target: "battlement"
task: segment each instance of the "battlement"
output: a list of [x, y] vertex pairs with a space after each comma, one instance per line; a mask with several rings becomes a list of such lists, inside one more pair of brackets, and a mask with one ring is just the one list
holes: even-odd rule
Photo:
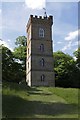
[[46, 24], [47, 23], [51, 25], [53, 24], [53, 16], [47, 16], [49, 17], [45, 16], [47, 17], [43, 16], [39, 16], [35, 15], [36, 16], [30, 15], [30, 17], [27, 24], [27, 30], [29, 26], [31, 23], [37, 23], [35, 22], [39, 23], [40, 22], [41, 23], [42, 21], [42, 24]]
[[39, 16], [35, 15], [36, 16], [30, 15], [30, 18], [33, 19], [47, 19], [47, 20], [51, 19], [52, 21], [53, 17], [54, 16], [48, 16], [50, 17], [45, 16], [47, 17], [43, 16]]

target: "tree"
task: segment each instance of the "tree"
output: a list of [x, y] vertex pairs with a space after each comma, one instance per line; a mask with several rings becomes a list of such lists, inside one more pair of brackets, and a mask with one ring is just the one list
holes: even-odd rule
[[58, 52], [54, 52], [54, 68], [55, 72], [56, 82], [55, 81], [56, 85], [56, 86], [65, 87], [74, 87], [74, 85], [76, 81], [74, 83], [74, 79], [72, 79], [73, 77], [72, 78], [74, 71], [74, 70], [76, 67], [75, 66], [75, 62], [72, 56], [69, 55], [64, 53], [61, 51], [56, 51]]
[[2, 79], [4, 80], [8, 79], [6, 80], [10, 79], [10, 74], [12, 69], [13, 57], [12, 53], [7, 47], [3, 46], [2, 47]]
[[21, 64], [20, 64], [16, 62], [13, 54], [7, 47], [3, 46], [2, 47], [2, 80], [5, 81], [13, 82], [17, 82], [21, 81], [23, 76], [22, 75], [22, 68]]
[[73, 53], [74, 55], [77, 59], [76, 58], [76, 62], [75, 66], [76, 66], [74, 70], [73, 79], [77, 80], [76, 81], [76, 84], [75, 84], [79, 89], [80, 85], [80, 47]]
[[18, 82], [24, 79], [25, 79], [26, 75], [26, 37], [24, 36], [19, 36], [16, 40], [15, 45], [16, 43], [17, 48], [16, 46], [13, 52], [8, 49], [7, 47], [3, 46], [2, 49], [2, 68], [3, 66], [2, 72], [3, 76], [2, 74], [2, 79], [6, 81], [14, 82]]
[[80, 48], [79, 48], [73, 53], [76, 58], [77, 58], [76, 63], [80, 69]]
[[25, 80], [26, 76], [26, 60], [27, 52], [26, 54], [27, 49], [26, 45], [27, 47], [27, 38], [24, 36], [20, 36], [16, 38], [16, 43], [15, 41], [16, 46], [13, 53], [15, 57], [15, 59], [19, 60], [20, 61], [22, 66], [22, 71], [23, 77]]
[[18, 36], [20, 37], [16, 38], [16, 42], [15, 43], [17, 47], [15, 47], [14, 52], [15, 57], [25, 63], [26, 57], [26, 52], [27, 38], [24, 36]]

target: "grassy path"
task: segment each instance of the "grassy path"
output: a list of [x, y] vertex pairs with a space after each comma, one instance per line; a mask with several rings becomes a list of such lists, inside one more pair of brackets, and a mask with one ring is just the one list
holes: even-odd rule
[[18, 118], [78, 118], [78, 89], [65, 89], [61, 88], [43, 87], [35, 87], [29, 88], [23, 85], [19, 85], [6, 83], [3, 86], [3, 117], [7, 117]]
[[31, 101], [35, 101], [48, 102], [53, 103], [58, 102], [62, 102], [63, 104], [63, 102], [66, 103], [68, 102], [64, 100], [66, 99], [64, 99], [61, 97], [55, 94], [54, 94], [51, 92], [45, 87], [45, 89], [41, 87], [40, 87], [36, 89], [39, 90], [37, 92], [31, 91], [33, 92], [29, 92], [29, 96], [30, 94], [29, 99]]

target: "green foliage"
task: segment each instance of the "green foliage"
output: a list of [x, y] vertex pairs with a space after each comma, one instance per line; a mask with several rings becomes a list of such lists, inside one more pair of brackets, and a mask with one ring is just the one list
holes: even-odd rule
[[[77, 81], [73, 84], [76, 84], [76, 86], [80, 87], [80, 47], [73, 53], [76, 58], [77, 58], [75, 66], [77, 67], [74, 69], [73, 78], [74, 79]], [[78, 85], [77, 86], [77, 84], [78, 84]]]
[[15, 43], [17, 47], [16, 46], [13, 53], [15, 57], [15, 59], [17, 59], [21, 62], [22, 70], [23, 79], [27, 78], [26, 77], [26, 63], [27, 49], [26, 47], [27, 43], [27, 38], [24, 36], [18, 36], [20, 37], [16, 38], [16, 42]]
[[80, 59], [80, 48], [79, 48], [73, 53], [76, 58]]
[[27, 43], [25, 42], [27, 42], [27, 38], [24, 36], [18, 36], [20, 37], [16, 38], [16, 42], [15, 43], [17, 47], [15, 47], [14, 52], [15, 58], [16, 58], [24, 62], [25, 64], [26, 56], [26, 49], [27, 51], [26, 47]]
[[22, 73], [22, 67], [20, 63], [15, 62], [15, 59], [13, 54], [7, 47], [3, 46], [2, 49], [2, 80], [5, 81], [3, 80], [13, 82], [17, 82], [21, 81], [23, 76]]
[[16, 40], [15, 44], [18, 46], [26, 46], [27, 44], [27, 38], [24, 36], [20, 36], [16, 38]]
[[2, 49], [2, 76], [3, 80], [4, 80], [8, 79], [6, 80], [10, 79], [11, 75], [10, 77], [10, 74], [12, 70], [12, 65], [14, 60], [13, 59], [13, 55], [11, 51], [6, 47], [3, 46]]
[[80, 80], [75, 78], [77, 77], [73, 77], [76, 72], [76, 76], [77, 75], [77, 71], [78, 71], [76, 67], [76, 62], [73, 58], [72, 56], [71, 58], [71, 56], [60, 51], [58, 51], [54, 53], [54, 68], [56, 80], [55, 84], [56, 82], [56, 86], [65, 87], [78, 87], [79, 83], [78, 85], [79, 81]]
[[20, 47], [16, 47], [14, 50], [14, 54], [15, 58], [20, 60], [24, 62], [25, 62], [26, 54], [26, 47], [24, 46], [18, 46]]
[[77, 59], [76, 64], [78, 64], [79, 69], [80, 67], [80, 48], [79, 48], [73, 53], [74, 55]]
[[26, 41], [27, 41], [25, 36], [19, 36], [16, 40], [15, 44], [18, 46], [14, 49], [14, 52], [11, 51], [6, 47], [2, 45], [2, 69], [3, 67], [2, 72], [2, 79], [6, 81], [14, 82], [18, 82], [24, 79], [25, 79], [26, 69]]

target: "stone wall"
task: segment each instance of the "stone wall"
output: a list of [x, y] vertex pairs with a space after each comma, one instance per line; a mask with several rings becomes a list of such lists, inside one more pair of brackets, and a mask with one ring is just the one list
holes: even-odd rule
[[[51, 16], [47, 17], [35, 16], [35, 17], [31, 15], [28, 22], [27, 27], [28, 38], [27, 39], [27, 59], [26, 63], [27, 67], [26, 80], [27, 81], [29, 86], [55, 86], [54, 74], [53, 65], [53, 55], [52, 38], [52, 31], [53, 17]], [[39, 28], [43, 28], [44, 30], [44, 37], [40, 37], [39, 34]], [[44, 49], [42, 52], [40, 48], [41, 44], [43, 44], [44, 48]], [[44, 59], [44, 66], [42, 66], [41, 60]], [[44, 80], [43, 81], [42, 76], [44, 76]]]

